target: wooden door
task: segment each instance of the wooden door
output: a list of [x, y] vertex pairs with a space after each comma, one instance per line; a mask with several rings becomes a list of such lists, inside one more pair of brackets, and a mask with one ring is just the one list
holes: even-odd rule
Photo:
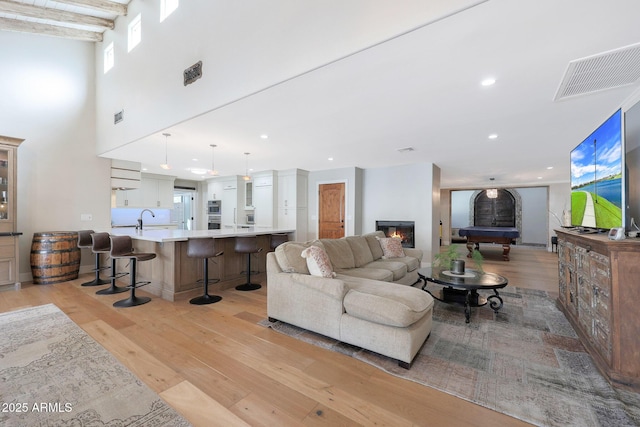
[[476, 197], [474, 203], [475, 207], [474, 212], [474, 226], [481, 226], [515, 227], [515, 199], [507, 190], [499, 189], [497, 198], [488, 198], [485, 191], [480, 192]]
[[319, 238], [337, 238], [344, 237], [345, 233], [345, 183], [334, 183], [332, 184], [321, 184], [319, 187]]

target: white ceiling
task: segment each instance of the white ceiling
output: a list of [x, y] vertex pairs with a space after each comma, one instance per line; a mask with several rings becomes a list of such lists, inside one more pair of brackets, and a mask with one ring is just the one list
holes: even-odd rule
[[[196, 117], [109, 152], [103, 156], [139, 161], [152, 173], [167, 173], [158, 167], [164, 156], [164, 132], [172, 133], [168, 141], [168, 159], [172, 167], [170, 174], [186, 179], [202, 179], [187, 170], [192, 167], [211, 168], [211, 144], [216, 144], [215, 165], [222, 175], [244, 174], [246, 161], [241, 152], [251, 152], [247, 162], [252, 170], [301, 168], [311, 171], [348, 167], [373, 168], [429, 161], [441, 167], [443, 188], [475, 188], [491, 186], [527, 186], [569, 181], [569, 151], [628, 99], [640, 87], [637, 80], [631, 84], [554, 101], [558, 89], [570, 62], [640, 42], [640, 3], [636, 0], [529, 0], [525, 1], [491, 0], [444, 19], [404, 33], [329, 63], [317, 63], [317, 68], [264, 89]], [[494, 86], [484, 87], [479, 83], [488, 76], [497, 79]], [[492, 132], [499, 135], [494, 141], [487, 138]], [[415, 151], [398, 151], [411, 146]]]

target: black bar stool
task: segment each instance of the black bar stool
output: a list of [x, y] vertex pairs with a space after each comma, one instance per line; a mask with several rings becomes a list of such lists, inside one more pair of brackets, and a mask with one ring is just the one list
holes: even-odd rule
[[271, 251], [274, 251], [279, 245], [288, 241], [288, 235], [286, 234], [272, 234], [270, 238], [270, 247]]
[[[99, 286], [109, 284], [109, 280], [100, 278], [100, 271], [108, 267], [100, 268], [100, 254], [95, 252], [95, 265], [94, 269], [95, 273], [95, 279], [89, 282], [82, 283], [81, 286]], [[93, 245], [91, 237], [95, 230], [79, 230], [78, 233], [78, 241], [77, 246], [81, 249], [92, 249]]]
[[[99, 232], [91, 234], [92, 244], [92, 251], [97, 254], [110, 254], [111, 246], [109, 235], [109, 233], [103, 232]], [[101, 295], [107, 295], [120, 293], [128, 291], [126, 287], [120, 287], [116, 286], [116, 279], [117, 279], [126, 275], [129, 273], [116, 273], [116, 262], [114, 258], [111, 258], [111, 274], [110, 279], [111, 287], [97, 291], [96, 294]]]
[[[215, 295], [208, 295], [208, 288], [209, 281], [208, 274], [208, 264], [209, 258], [215, 258], [224, 254], [224, 251], [216, 252], [215, 247], [215, 240], [212, 238], [189, 238], [187, 242], [187, 256], [189, 257], [202, 259], [204, 267], [203, 270], [204, 295], [198, 297], [192, 298], [189, 302], [196, 305], [202, 305], [215, 303], [223, 299], [222, 297]], [[219, 279], [214, 279], [213, 283], [219, 282]]]
[[128, 259], [130, 264], [130, 284], [127, 288], [131, 290], [131, 296], [127, 299], [118, 301], [113, 304], [114, 307], [129, 307], [141, 305], [150, 301], [151, 297], [136, 297], [135, 292], [136, 288], [144, 286], [150, 283], [149, 281], [136, 282], [136, 270], [138, 261], [146, 261], [154, 259], [157, 255], [154, 253], [135, 253], [132, 244], [132, 240], [130, 236], [110, 236], [111, 246], [110, 255], [112, 259]]
[[236, 290], [243, 291], [250, 291], [262, 288], [260, 284], [252, 284], [250, 280], [251, 272], [251, 258], [252, 254], [258, 253], [263, 249], [257, 247], [257, 236], [242, 236], [235, 238], [235, 252], [247, 254], [246, 283], [235, 287]]

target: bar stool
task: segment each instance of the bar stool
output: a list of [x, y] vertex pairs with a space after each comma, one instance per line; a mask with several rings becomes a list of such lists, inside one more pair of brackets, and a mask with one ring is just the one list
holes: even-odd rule
[[271, 251], [274, 251], [279, 245], [288, 241], [288, 235], [286, 234], [272, 234], [270, 238], [270, 247]]
[[148, 297], [136, 297], [135, 292], [136, 288], [144, 286], [150, 283], [149, 281], [136, 282], [136, 274], [137, 262], [151, 260], [156, 257], [156, 253], [135, 253], [132, 244], [132, 240], [130, 236], [110, 236], [111, 246], [110, 255], [112, 259], [128, 259], [130, 264], [130, 284], [127, 288], [131, 289], [131, 294], [128, 299], [117, 301], [112, 305], [115, 307], [129, 307], [141, 305], [148, 302], [152, 299]]
[[[81, 286], [98, 286], [108, 284], [110, 283], [109, 280], [103, 279], [100, 278], [100, 271], [108, 267], [100, 268], [100, 254], [95, 252], [95, 265], [94, 269], [95, 273], [95, 279], [89, 282], [82, 283]], [[92, 249], [93, 245], [91, 237], [95, 230], [79, 230], [78, 233], [78, 241], [77, 246], [81, 249]]]
[[[100, 232], [91, 234], [92, 244], [92, 251], [97, 254], [109, 254], [111, 247], [109, 233], [103, 232]], [[97, 291], [96, 294], [101, 295], [107, 295], [120, 293], [128, 291], [126, 287], [120, 287], [116, 286], [116, 279], [117, 279], [126, 275], [129, 273], [116, 273], [116, 262], [114, 258], [111, 258], [111, 274], [110, 279], [111, 287]]]
[[253, 284], [250, 282], [251, 270], [251, 257], [253, 253], [258, 253], [263, 249], [257, 247], [257, 236], [242, 236], [235, 238], [235, 252], [240, 253], [247, 254], [246, 283], [235, 287], [236, 290], [243, 291], [250, 291], [262, 288], [260, 284]]
[[[187, 242], [187, 256], [189, 257], [202, 259], [204, 267], [203, 270], [204, 295], [198, 297], [192, 298], [189, 302], [196, 305], [202, 305], [215, 303], [223, 299], [222, 297], [215, 295], [208, 295], [208, 288], [209, 281], [208, 274], [208, 264], [209, 258], [215, 258], [224, 254], [224, 251], [216, 252], [215, 247], [215, 240], [212, 238], [189, 238]], [[213, 283], [219, 282], [219, 279], [214, 279]]]

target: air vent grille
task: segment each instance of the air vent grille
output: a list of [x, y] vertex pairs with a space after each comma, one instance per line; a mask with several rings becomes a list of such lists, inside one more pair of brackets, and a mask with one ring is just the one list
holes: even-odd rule
[[401, 148], [397, 150], [398, 152], [403, 153], [407, 152], [411, 152], [415, 151], [415, 148], [413, 147], [408, 147], [404, 148]]
[[640, 78], [640, 43], [579, 59], [570, 62], [563, 79], [558, 89], [554, 99], [556, 101], [568, 98], [632, 84]]

